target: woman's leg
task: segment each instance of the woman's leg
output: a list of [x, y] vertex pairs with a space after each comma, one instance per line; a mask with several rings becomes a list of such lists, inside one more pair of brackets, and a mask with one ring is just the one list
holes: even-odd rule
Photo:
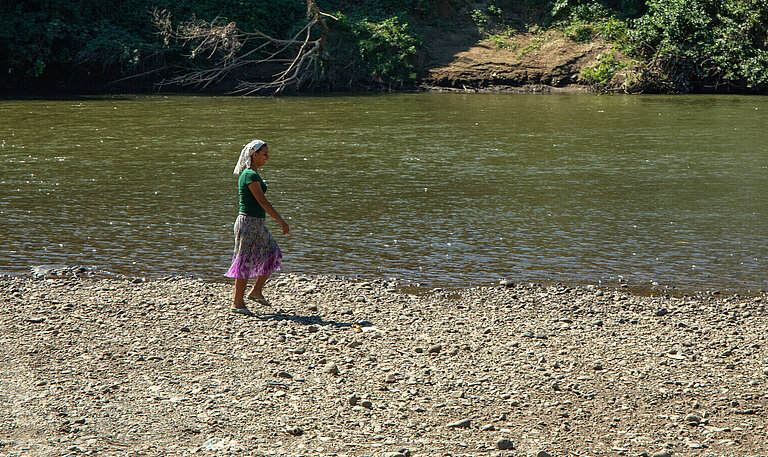
[[258, 276], [256, 281], [249, 295], [252, 298], [259, 300], [266, 299], [263, 295], [263, 288], [268, 279], [270, 276], [270, 274], [262, 276]]
[[244, 302], [244, 295], [247, 285], [247, 279], [237, 278], [235, 280], [235, 293], [232, 308], [233, 309], [247, 308]]

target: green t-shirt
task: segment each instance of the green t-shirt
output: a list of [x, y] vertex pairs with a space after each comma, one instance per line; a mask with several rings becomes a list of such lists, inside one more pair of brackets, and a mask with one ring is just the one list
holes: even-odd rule
[[266, 193], [267, 186], [257, 172], [250, 168], [245, 168], [240, 174], [238, 180], [239, 204], [239, 214], [261, 218], [265, 218], [266, 214], [265, 210], [261, 207], [248, 186], [250, 183], [258, 181], [260, 183], [262, 191]]

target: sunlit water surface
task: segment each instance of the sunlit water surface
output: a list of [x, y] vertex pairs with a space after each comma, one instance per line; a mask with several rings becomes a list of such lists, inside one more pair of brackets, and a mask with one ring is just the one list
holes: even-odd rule
[[233, 222], [237, 211], [233, 168], [242, 145], [256, 137], [269, 142], [272, 156], [261, 172], [270, 187], [267, 196], [292, 225], [290, 236], [280, 236], [276, 222], [268, 222], [284, 252], [284, 272], [399, 278], [432, 286], [455, 287], [493, 283], [502, 278], [533, 282], [608, 283], [690, 290], [757, 291], [768, 288], [768, 167], [768, 98], [727, 96], [612, 96], [459, 94], [402, 94], [394, 95], [264, 98], [134, 96], [69, 100], [0, 101], [0, 273], [25, 273], [32, 264], [88, 265], [120, 274], [148, 276], [188, 275], [221, 280], [231, 258]]

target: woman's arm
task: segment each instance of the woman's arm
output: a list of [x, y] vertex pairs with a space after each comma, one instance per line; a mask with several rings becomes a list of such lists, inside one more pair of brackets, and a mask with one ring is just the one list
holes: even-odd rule
[[284, 221], [280, 215], [266, 198], [261, 186], [261, 182], [256, 181], [249, 183], [248, 187], [262, 208], [280, 224], [284, 235], [289, 233], [289, 225]]

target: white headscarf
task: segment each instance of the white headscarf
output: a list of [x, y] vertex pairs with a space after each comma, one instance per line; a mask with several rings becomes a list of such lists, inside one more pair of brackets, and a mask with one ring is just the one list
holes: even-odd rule
[[242, 171], [246, 168], [249, 168], [251, 164], [251, 158], [252, 154], [266, 144], [264, 141], [256, 139], [252, 141], [245, 146], [241, 151], [238, 161], [234, 169], [234, 175], [239, 176]]

